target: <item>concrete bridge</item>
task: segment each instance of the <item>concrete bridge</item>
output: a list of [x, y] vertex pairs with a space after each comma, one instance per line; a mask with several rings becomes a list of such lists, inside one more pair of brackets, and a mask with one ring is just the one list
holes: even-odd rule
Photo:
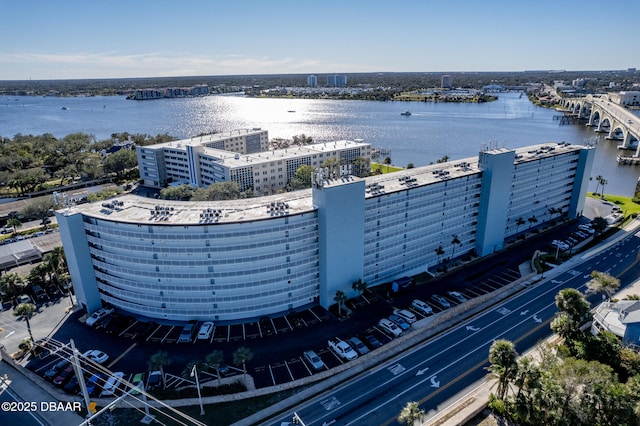
[[635, 152], [634, 157], [640, 157], [640, 124], [640, 118], [619, 104], [613, 101], [606, 95], [589, 95], [585, 97], [563, 99], [561, 103], [564, 112], [580, 118], [588, 118], [588, 126], [595, 127], [596, 132], [608, 132], [607, 139], [622, 141], [621, 148], [630, 149], [634, 143], [638, 145]]

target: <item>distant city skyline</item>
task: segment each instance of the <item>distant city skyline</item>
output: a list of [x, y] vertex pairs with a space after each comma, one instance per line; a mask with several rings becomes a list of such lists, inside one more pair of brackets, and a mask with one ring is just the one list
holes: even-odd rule
[[0, 14], [4, 18], [0, 33], [0, 80], [29, 80], [271, 74], [310, 74], [376, 72], [444, 72], [551, 70], [613, 70], [637, 67], [637, 18], [640, 14], [640, 3], [626, 0], [597, 1], [593, 0], [541, 0], [534, 2], [451, 0], [445, 2], [412, 0], [394, 3], [378, 0], [300, 2], [247, 0], [225, 1], [188, 0], [183, 2], [163, 0], [112, 1], [108, 2], [25, 0], [17, 2], [0, 1]]

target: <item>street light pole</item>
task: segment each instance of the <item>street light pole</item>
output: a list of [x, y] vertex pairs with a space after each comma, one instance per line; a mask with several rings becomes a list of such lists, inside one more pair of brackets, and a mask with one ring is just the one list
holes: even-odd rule
[[195, 376], [195, 380], [197, 389], [200, 407], [201, 413], [200, 411], [200, 415], [204, 415], [205, 413], [203, 406], [200, 388], [199, 382], [196, 365], [194, 363], [190, 376], [193, 377]]

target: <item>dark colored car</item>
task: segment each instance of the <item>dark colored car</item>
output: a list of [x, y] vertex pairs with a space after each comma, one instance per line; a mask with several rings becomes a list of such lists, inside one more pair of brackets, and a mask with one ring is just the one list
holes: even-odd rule
[[105, 375], [101, 374], [95, 374], [87, 381], [86, 385], [87, 391], [90, 396], [96, 394], [102, 384], [104, 384], [106, 379]]
[[75, 374], [63, 388], [66, 392], [74, 394], [78, 392], [80, 390], [79, 386], [79, 382], [77, 377]]
[[365, 335], [364, 338], [365, 342], [368, 344], [371, 349], [375, 349], [380, 347], [383, 345], [382, 344], [375, 336], [371, 335]]
[[48, 370], [44, 373], [44, 378], [48, 380], [52, 380], [56, 377], [58, 376], [59, 372], [65, 368], [69, 363], [69, 361], [65, 359], [61, 360], [55, 364]]
[[69, 378], [73, 373], [74, 371], [73, 367], [70, 363], [67, 367], [58, 374], [53, 381], [54, 385], [62, 386]]

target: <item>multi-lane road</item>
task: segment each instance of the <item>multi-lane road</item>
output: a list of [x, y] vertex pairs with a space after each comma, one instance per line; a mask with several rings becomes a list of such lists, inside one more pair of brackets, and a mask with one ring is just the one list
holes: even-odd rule
[[[281, 426], [290, 422], [295, 412], [306, 426], [335, 424], [348, 425], [394, 424], [401, 409], [410, 401], [420, 401], [420, 407], [430, 415], [434, 414], [437, 407], [486, 375], [489, 348], [495, 339], [507, 339], [516, 343], [517, 350], [521, 353], [534, 346], [537, 342], [551, 334], [549, 324], [556, 313], [555, 296], [561, 289], [571, 287], [583, 292], [593, 270], [605, 271], [621, 279], [622, 286], [628, 285], [640, 275], [640, 236], [634, 234], [592, 255], [577, 256], [572, 262], [570, 268], [555, 274], [551, 273], [548, 278], [441, 335], [379, 367], [364, 374], [293, 409], [270, 424]], [[599, 301], [597, 295], [593, 301]]]

